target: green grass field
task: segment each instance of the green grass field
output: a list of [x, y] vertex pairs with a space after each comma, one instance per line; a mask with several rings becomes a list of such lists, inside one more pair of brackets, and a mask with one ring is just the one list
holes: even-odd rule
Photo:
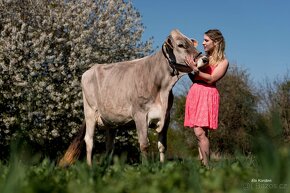
[[255, 192], [259, 193], [274, 192], [286, 193], [290, 192], [290, 179], [289, 175], [290, 151], [286, 148], [279, 149], [266, 149], [255, 156], [250, 156], [246, 157], [237, 155], [230, 158], [222, 158], [218, 160], [212, 160], [210, 169], [203, 168], [197, 160], [178, 160], [168, 161], [162, 165], [156, 161], [152, 161], [146, 164], [126, 164], [121, 157], [115, 157], [110, 160], [111, 164], [107, 164], [109, 159], [104, 159], [94, 160], [94, 164], [92, 168], [88, 167], [85, 161], [78, 162], [67, 168], [58, 168], [55, 163], [47, 159], [34, 163], [23, 161], [15, 155], [8, 164], [0, 163], [0, 192], [3, 193], [72, 193], [123, 193], [183, 193], [221, 193], [225, 192], [230, 193], [238, 193]]

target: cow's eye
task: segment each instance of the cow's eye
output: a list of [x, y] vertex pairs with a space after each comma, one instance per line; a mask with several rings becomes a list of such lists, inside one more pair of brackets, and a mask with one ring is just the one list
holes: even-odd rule
[[184, 48], [186, 47], [182, 44], [178, 44], [178, 47], [180, 48]]

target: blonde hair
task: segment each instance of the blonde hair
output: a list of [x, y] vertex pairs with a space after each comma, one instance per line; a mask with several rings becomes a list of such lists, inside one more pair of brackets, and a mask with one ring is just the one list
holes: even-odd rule
[[207, 31], [206, 30], [205, 35], [207, 35], [216, 45], [214, 49], [209, 58], [209, 64], [213, 65], [217, 65], [217, 63], [225, 59], [225, 41], [223, 36], [221, 32], [217, 29], [211, 29]]

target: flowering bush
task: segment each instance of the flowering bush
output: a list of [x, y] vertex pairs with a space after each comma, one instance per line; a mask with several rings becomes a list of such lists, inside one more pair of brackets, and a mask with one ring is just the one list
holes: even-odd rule
[[80, 79], [83, 72], [95, 63], [108, 63], [141, 57], [152, 52], [152, 38], [145, 42], [141, 42], [141, 38], [144, 28], [141, 22], [140, 15], [133, 7], [131, 3], [120, 0], [71, 0], [65, 1], [49, 0], [0, 0], [0, 7], [0, 112], [0, 130], [1, 146], [7, 146], [10, 140], [19, 133], [34, 142], [47, 146], [55, 140], [66, 143], [78, 129], [83, 119], [82, 102]]

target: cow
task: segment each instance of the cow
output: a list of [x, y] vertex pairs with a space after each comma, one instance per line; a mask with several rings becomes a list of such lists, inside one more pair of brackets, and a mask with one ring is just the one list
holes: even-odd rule
[[115, 130], [125, 125], [132, 123], [136, 126], [138, 139], [140, 147], [142, 158], [146, 160], [149, 144], [148, 135], [148, 129], [152, 128], [156, 130], [158, 134], [158, 146], [160, 157], [160, 162], [165, 162], [165, 153], [167, 145], [167, 134], [170, 118], [170, 112], [173, 102], [173, 96], [172, 89], [176, 82], [184, 75], [193, 71], [185, 62], [186, 57], [194, 58], [199, 67], [206, 65], [208, 61], [207, 57], [203, 55], [196, 49], [197, 41], [188, 38], [177, 29], [173, 29], [167, 38], [160, 50], [153, 54], [142, 58], [129, 61], [106, 64], [95, 64], [83, 74], [81, 80], [83, 99], [85, 122], [80, 133], [70, 146], [65, 155], [60, 162], [62, 166], [71, 164], [76, 156], [79, 155], [79, 144], [84, 140], [86, 144], [87, 158], [88, 165], [92, 166], [92, 153], [94, 132], [95, 128], [107, 130], [106, 148], [109, 153], [113, 148]]

